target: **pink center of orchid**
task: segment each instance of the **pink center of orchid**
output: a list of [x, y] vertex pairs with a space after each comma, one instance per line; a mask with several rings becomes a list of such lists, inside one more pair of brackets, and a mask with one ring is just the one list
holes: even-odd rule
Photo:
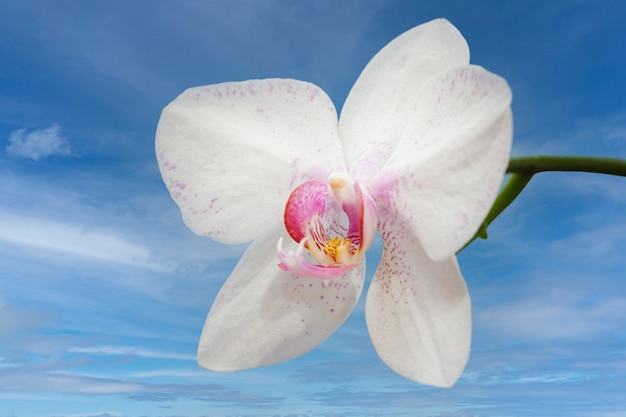
[[[317, 180], [309, 180], [297, 187], [290, 195], [285, 208], [284, 219], [286, 228], [290, 236], [299, 244], [295, 252], [283, 251], [282, 238], [278, 241], [277, 250], [280, 261], [279, 268], [305, 278], [335, 278], [343, 275], [358, 264], [359, 260], [372, 243], [377, 224], [376, 206], [373, 200], [359, 184], [343, 173], [332, 173], [327, 183]], [[318, 264], [311, 263], [305, 260], [305, 248]]]

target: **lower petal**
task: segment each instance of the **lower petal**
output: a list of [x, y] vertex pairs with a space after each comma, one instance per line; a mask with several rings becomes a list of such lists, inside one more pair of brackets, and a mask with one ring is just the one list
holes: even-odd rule
[[469, 357], [471, 337], [471, 311], [470, 300], [466, 285], [454, 257], [438, 262], [431, 260], [407, 225], [398, 218], [393, 221], [381, 221], [380, 228], [384, 244], [383, 256], [367, 295], [366, 304], [366, 321], [373, 344], [380, 357], [392, 370], [405, 377], [420, 383], [449, 388], [456, 382], [463, 370]]
[[326, 339], [344, 322], [355, 306], [363, 287], [365, 268], [365, 261], [340, 278], [321, 280], [300, 278], [277, 267], [276, 242], [280, 237], [286, 238], [283, 232], [273, 231], [252, 243], [219, 293], [206, 320], [198, 348], [198, 361], [201, 366], [216, 371], [232, 371], [253, 368], [277, 363], [297, 357], [311, 350]]

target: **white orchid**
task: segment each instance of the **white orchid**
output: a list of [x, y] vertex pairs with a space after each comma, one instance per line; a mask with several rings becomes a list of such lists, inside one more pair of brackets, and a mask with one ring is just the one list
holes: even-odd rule
[[471, 334], [471, 307], [467, 289], [454, 255], [477, 230], [493, 202], [507, 166], [512, 139], [511, 92], [505, 80], [469, 62], [469, 49], [463, 37], [447, 20], [439, 19], [413, 28], [388, 44], [370, 61], [351, 90], [339, 118], [329, 97], [316, 85], [291, 79], [270, 79], [218, 84], [188, 89], [163, 110], [156, 136], [156, 151], [162, 175], [190, 230], [225, 244], [253, 241], [220, 291], [207, 318], [198, 348], [199, 365], [217, 371], [232, 371], [277, 363], [302, 355], [321, 343], [342, 324], [355, 306], [365, 283], [365, 254], [378, 228], [385, 249], [367, 294], [365, 315], [370, 336], [379, 356], [393, 370], [409, 379], [437, 386], [451, 386], [461, 374], [469, 357]]

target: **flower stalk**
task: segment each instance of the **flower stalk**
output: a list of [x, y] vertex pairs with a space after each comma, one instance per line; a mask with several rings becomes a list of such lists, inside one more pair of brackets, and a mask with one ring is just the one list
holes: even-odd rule
[[556, 171], [573, 171], [604, 174], [620, 176], [626, 176], [626, 160], [615, 158], [576, 156], [529, 156], [521, 157], [511, 158], [507, 169], [507, 173], [517, 173], [531, 176], [539, 172]]
[[510, 159], [506, 172], [511, 175], [499, 193], [491, 209], [475, 235], [457, 254], [478, 238], [487, 239], [488, 235], [487, 228], [517, 197], [530, 181], [535, 174], [543, 172], [582, 172], [621, 176], [626, 177], [626, 160], [617, 158], [577, 156], [550, 156], [537, 156], [515, 157]]

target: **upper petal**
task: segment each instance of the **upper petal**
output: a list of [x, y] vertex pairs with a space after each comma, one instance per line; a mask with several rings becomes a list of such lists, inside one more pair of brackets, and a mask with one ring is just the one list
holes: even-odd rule
[[489, 210], [496, 196], [508, 163], [512, 140], [511, 91], [505, 80], [478, 66], [462, 66], [430, 79], [420, 91], [411, 113], [411, 119], [396, 150], [387, 164], [370, 184], [370, 190], [375, 199], [383, 201], [393, 210], [403, 212], [429, 256], [435, 260], [448, 259], [473, 236]]
[[206, 320], [198, 348], [198, 361], [201, 366], [217, 371], [231, 371], [264, 366], [288, 360], [306, 353], [322, 342], [342, 324], [353, 309], [361, 293], [364, 280], [365, 261], [342, 277], [324, 280], [300, 278], [278, 268], [275, 248], [276, 242], [285, 232], [271, 233], [253, 242], [219, 293]]
[[380, 228], [384, 246], [382, 258], [368, 292], [366, 302], [366, 321], [373, 344], [381, 359], [394, 371], [407, 378], [425, 384], [448, 387], [454, 384], [462, 372], [469, 357], [471, 337], [471, 308], [469, 296], [464, 280], [460, 273], [455, 256], [440, 262], [432, 261], [425, 253], [416, 237], [400, 217], [389, 216], [381, 219]]
[[385, 163], [393, 151], [402, 134], [409, 119], [417, 92], [427, 80], [436, 74], [447, 71], [451, 68], [469, 63], [469, 51], [466, 41], [457, 29], [445, 19], [438, 19], [418, 26], [397, 37], [376, 54], [364, 69], [350, 92], [341, 112], [339, 128], [347, 165], [353, 178], [366, 183]]
[[156, 134], [156, 153], [163, 178], [173, 198], [180, 207], [185, 223], [196, 233], [226, 243], [239, 243], [255, 238], [282, 221], [282, 209], [291, 189], [305, 180], [312, 178], [326, 180], [330, 172], [344, 170], [342, 151], [337, 132], [337, 117], [335, 108], [327, 95], [313, 84], [287, 79], [269, 79], [212, 85], [188, 89], [163, 110]]

